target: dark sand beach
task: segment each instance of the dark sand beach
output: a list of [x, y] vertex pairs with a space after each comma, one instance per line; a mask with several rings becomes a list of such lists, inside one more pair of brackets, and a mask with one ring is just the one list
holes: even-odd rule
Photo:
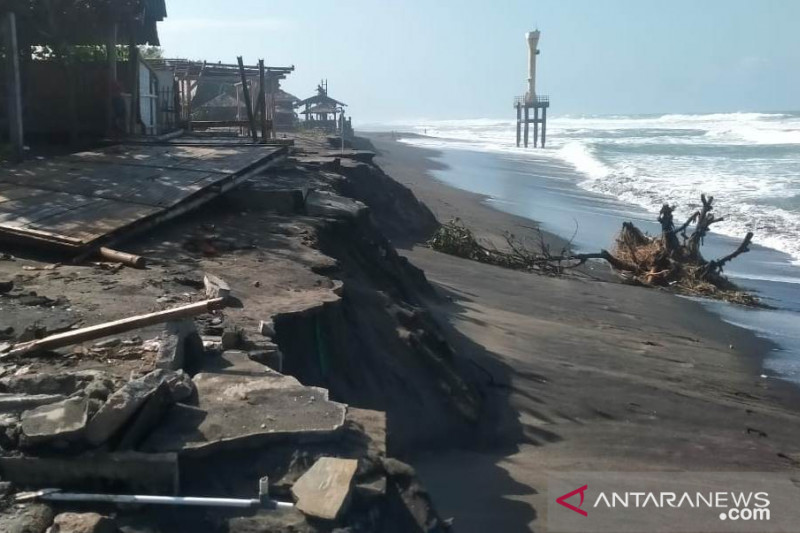
[[[449, 299], [431, 304], [465, 366], [477, 366], [491, 387], [481, 433], [452, 451], [411, 457], [443, 516], [453, 516], [456, 532], [546, 530], [546, 483], [548, 471], [797, 471], [800, 466], [800, 393], [786, 381], [762, 377], [762, 359], [774, 346], [746, 330], [726, 323], [698, 303], [663, 292], [609, 282], [607, 267], [598, 264], [589, 275], [554, 278], [506, 270], [433, 252], [418, 244], [403, 251]], [[445, 185], [429, 174], [442, 163], [433, 160], [437, 152], [404, 145], [384, 134], [369, 137], [380, 154], [376, 161], [394, 179], [409, 187], [443, 222], [458, 215], [482, 237], [499, 241], [503, 231], [531, 235], [532, 221], [491, 208], [481, 196]]]

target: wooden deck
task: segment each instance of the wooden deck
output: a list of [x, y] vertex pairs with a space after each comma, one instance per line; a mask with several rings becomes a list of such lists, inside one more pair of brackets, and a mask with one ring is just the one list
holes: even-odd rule
[[30, 162], [14, 167], [0, 168], [0, 238], [75, 251], [79, 253], [140, 231], [197, 207], [242, 182], [249, 175], [270, 166], [286, 153], [286, 147], [256, 145], [221, 141], [214, 144], [187, 144], [177, 141], [173, 143], [123, 145], [42, 161]]

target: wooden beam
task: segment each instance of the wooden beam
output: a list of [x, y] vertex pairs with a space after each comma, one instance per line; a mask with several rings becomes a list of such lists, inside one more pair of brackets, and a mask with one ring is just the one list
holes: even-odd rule
[[12, 159], [20, 163], [24, 158], [24, 140], [21, 89], [21, 80], [19, 62], [19, 50], [18, 46], [15, 13], [9, 12], [4, 16], [3, 25], [5, 41], [7, 67], [7, 88], [9, 135], [12, 147]]
[[245, 74], [243, 60], [241, 56], [237, 56], [237, 60], [239, 65], [239, 70], [242, 84], [243, 98], [245, 101], [246, 109], [250, 126], [250, 131], [254, 142], [258, 142], [258, 137], [254, 114], [248, 86], [248, 81]]
[[265, 78], [264, 59], [259, 59], [259, 95], [258, 100], [260, 107], [260, 117], [262, 136], [262, 141], [265, 143], [269, 136], [267, 126], [266, 98], [265, 83]]
[[224, 307], [224, 298], [216, 298], [148, 314], [135, 316], [53, 335], [40, 339], [18, 344], [5, 354], [0, 355], [0, 359], [8, 357], [24, 355], [31, 353], [62, 348], [68, 346], [157, 324], [199, 315]]

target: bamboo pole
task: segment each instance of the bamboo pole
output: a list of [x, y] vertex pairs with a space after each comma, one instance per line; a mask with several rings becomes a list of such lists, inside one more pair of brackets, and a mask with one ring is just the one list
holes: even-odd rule
[[53, 335], [40, 339], [18, 344], [5, 354], [0, 355], [0, 359], [15, 356], [25, 355], [30, 353], [47, 350], [52, 350], [149, 326], [199, 315], [224, 307], [224, 298], [216, 298], [143, 315], [139, 315]]

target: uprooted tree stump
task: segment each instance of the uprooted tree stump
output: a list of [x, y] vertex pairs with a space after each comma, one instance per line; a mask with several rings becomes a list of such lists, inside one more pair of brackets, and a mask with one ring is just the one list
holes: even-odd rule
[[680, 226], [675, 225], [673, 215], [675, 206], [663, 205], [658, 217], [662, 230], [659, 236], [646, 235], [631, 222], [625, 222], [616, 238], [613, 252], [602, 250], [596, 253], [572, 253], [570, 240], [558, 254], [553, 254], [539, 231], [539, 241], [534, 249], [523, 244], [511, 234], [506, 233], [507, 251], [482, 245], [471, 231], [457, 218], [441, 226], [428, 243], [433, 249], [453, 255], [517, 270], [534, 271], [554, 275], [562, 274], [566, 270], [580, 266], [590, 259], [606, 260], [624, 281], [649, 286], [668, 288], [684, 294], [710, 297], [750, 306], [760, 305], [757, 298], [741, 290], [723, 275], [724, 266], [738, 256], [749, 251], [754, 233], [748, 232], [739, 246], [731, 253], [719, 259], [708, 261], [702, 255], [700, 249], [711, 225], [724, 219], [713, 214], [713, 197], [702, 194], [701, 207]]

